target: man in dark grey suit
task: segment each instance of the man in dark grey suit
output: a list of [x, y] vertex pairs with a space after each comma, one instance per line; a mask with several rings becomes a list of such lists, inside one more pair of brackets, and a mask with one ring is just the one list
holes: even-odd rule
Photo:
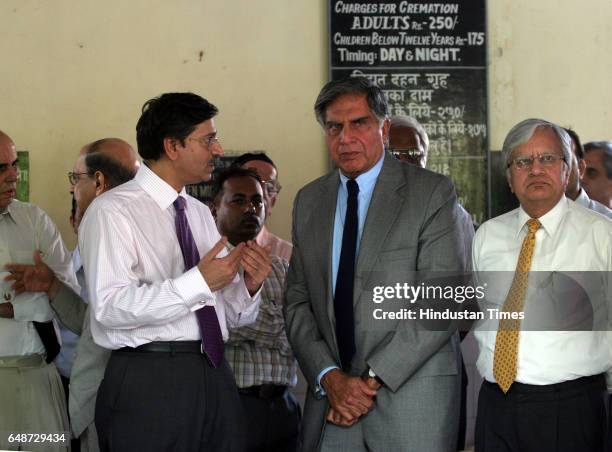
[[[431, 331], [415, 320], [373, 320], [373, 288], [404, 283], [415, 285], [445, 272], [460, 272], [467, 266], [454, 187], [448, 178], [396, 160], [383, 150], [389, 131], [386, 102], [381, 90], [363, 77], [331, 82], [324, 86], [315, 104], [315, 113], [324, 130], [331, 157], [338, 168], [301, 189], [295, 199], [293, 214], [293, 251], [288, 278], [285, 311], [289, 339], [309, 385], [303, 420], [303, 450], [400, 450], [441, 452], [453, 450], [458, 420], [458, 382], [456, 352], [452, 344], [453, 331]], [[410, 306], [394, 301], [400, 309]]]

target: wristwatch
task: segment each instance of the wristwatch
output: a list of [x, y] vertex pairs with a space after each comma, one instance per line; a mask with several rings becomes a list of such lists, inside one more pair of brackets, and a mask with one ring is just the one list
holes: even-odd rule
[[367, 373], [368, 377], [373, 378], [382, 386], [384, 386], [384, 382], [379, 378], [371, 368], [369, 368]]

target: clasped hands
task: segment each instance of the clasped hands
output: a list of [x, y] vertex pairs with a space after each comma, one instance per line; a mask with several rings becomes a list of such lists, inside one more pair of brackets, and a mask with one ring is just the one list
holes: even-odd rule
[[325, 389], [330, 405], [327, 415], [326, 420], [334, 424], [347, 427], [353, 425], [363, 415], [369, 412], [374, 406], [374, 398], [381, 385], [375, 378], [351, 376], [343, 372], [339, 369], [332, 369], [323, 376], [321, 383]]
[[231, 283], [241, 265], [244, 270], [244, 281], [249, 294], [254, 295], [259, 289], [271, 270], [271, 261], [267, 251], [252, 240], [240, 243], [236, 246], [225, 256], [221, 258], [216, 257], [225, 247], [228, 239], [223, 236], [207, 254], [198, 262], [198, 267], [212, 292], [221, 289]]

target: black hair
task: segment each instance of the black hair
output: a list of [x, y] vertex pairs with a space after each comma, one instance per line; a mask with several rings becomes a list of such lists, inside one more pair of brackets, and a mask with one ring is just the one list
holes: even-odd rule
[[573, 142], [575, 146], [575, 151], [578, 161], [580, 161], [584, 159], [584, 149], [577, 133], [573, 130], [569, 128], [564, 128], [564, 129], [569, 135]]
[[158, 97], [149, 100], [142, 106], [142, 113], [136, 125], [138, 152], [144, 160], [159, 160], [164, 153], [163, 139], [172, 138], [179, 140], [184, 146], [184, 140], [195, 129], [197, 125], [212, 118], [218, 113], [218, 109], [205, 99], [193, 93], [165, 93]]
[[[226, 181], [233, 178], [242, 177], [250, 177], [254, 179], [261, 185], [262, 183], [261, 179], [258, 174], [254, 171], [249, 169], [242, 168], [238, 166], [231, 166], [221, 172], [215, 180], [213, 188], [213, 200], [217, 200], [223, 193], [223, 186]], [[263, 186], [262, 189], [263, 192]]]
[[232, 162], [232, 166], [237, 166], [239, 167], [250, 161], [262, 161], [272, 165], [276, 170], [276, 166], [272, 160], [263, 152], [255, 152], [253, 153], [249, 152], [243, 154], [238, 157]]

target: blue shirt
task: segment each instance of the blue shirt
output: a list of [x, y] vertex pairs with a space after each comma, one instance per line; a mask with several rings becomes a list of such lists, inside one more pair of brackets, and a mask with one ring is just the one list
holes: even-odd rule
[[[332, 256], [332, 280], [333, 294], [335, 294], [336, 281], [341, 252], [344, 224], [346, 215], [348, 194], [346, 184], [349, 179], [340, 172], [340, 184], [338, 192], [334, 224]], [[360, 243], [369, 206], [375, 185], [383, 164], [385, 152], [384, 151], [376, 164], [366, 172], [358, 176], [355, 180], [358, 184], [359, 188], [358, 199], [358, 231], [356, 257], [359, 253]]]

